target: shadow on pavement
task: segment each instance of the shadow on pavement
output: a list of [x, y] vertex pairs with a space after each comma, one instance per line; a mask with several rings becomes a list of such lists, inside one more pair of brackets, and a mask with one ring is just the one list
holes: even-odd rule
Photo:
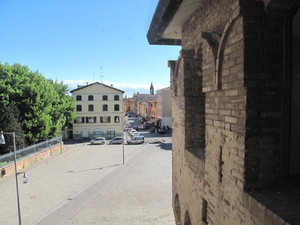
[[162, 144], [158, 144], [158, 148], [159, 147], [163, 150], [172, 150], [172, 143], [160, 143]]
[[105, 168], [114, 167], [119, 166], [124, 164], [114, 164], [116, 165], [105, 166], [107, 167], [94, 168], [82, 170], [76, 171], [71, 170], [66, 172], [67, 173], [77, 173], [89, 171], [96, 170], [101, 170]]

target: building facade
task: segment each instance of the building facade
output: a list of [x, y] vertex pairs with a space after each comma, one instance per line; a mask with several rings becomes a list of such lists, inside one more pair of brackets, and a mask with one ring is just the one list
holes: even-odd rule
[[88, 139], [92, 139], [96, 137], [104, 137], [108, 139], [114, 138], [116, 136], [121, 136], [123, 132], [123, 95], [124, 91], [106, 85], [102, 83], [97, 82], [85, 86], [81, 86], [76, 89], [71, 91], [71, 93], [76, 102], [76, 106], [75, 111], [77, 117], [74, 121], [73, 128], [73, 139], [76, 140]]
[[160, 126], [163, 127], [167, 127], [167, 126], [171, 128], [172, 126], [172, 106], [171, 101], [172, 103], [171, 96], [171, 91], [169, 87], [163, 89], [157, 90], [157, 118], [161, 119], [160, 120]]
[[300, 62], [300, 0], [186, 0], [178, 1], [160, 0], [152, 20], [148, 35], [149, 44], [181, 45], [179, 60], [169, 62], [171, 73], [173, 140], [172, 178], [173, 182], [173, 208], [177, 225], [232, 225], [273, 225], [300, 224], [300, 140], [299, 136], [300, 132]]

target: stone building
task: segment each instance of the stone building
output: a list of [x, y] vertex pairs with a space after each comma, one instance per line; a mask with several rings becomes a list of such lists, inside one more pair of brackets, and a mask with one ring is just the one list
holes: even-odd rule
[[137, 113], [138, 115], [147, 119], [149, 119], [153, 117], [156, 117], [157, 100], [157, 95], [155, 94], [151, 95], [149, 95], [143, 98], [142, 98], [138, 101], [137, 102]]
[[139, 104], [139, 103], [144, 102], [151, 99], [156, 98], [156, 96], [154, 93], [154, 87], [152, 82], [151, 81], [150, 90], [149, 94], [141, 94], [138, 92], [133, 94], [133, 97], [129, 98], [126, 97], [124, 100], [125, 112], [131, 113], [135, 115], [138, 114], [140, 114], [139, 109], [140, 111]]
[[227, 224], [262, 225], [300, 224], [300, 118], [300, 56], [300, 0], [160, 0], [152, 20], [147, 36], [150, 44], [171, 45], [181, 45], [182, 49], [178, 61], [170, 61], [173, 123], [173, 208], [177, 225], [201, 225], [206, 224], [223, 225]]
[[123, 133], [123, 97], [124, 91], [115, 88], [102, 83], [97, 82], [84, 86], [80, 86], [76, 89], [70, 91], [72, 95], [75, 100], [76, 108], [76, 118], [73, 125], [73, 139], [76, 140], [88, 139], [92, 139], [96, 137], [104, 137], [108, 139], [114, 138], [116, 136], [121, 136]]

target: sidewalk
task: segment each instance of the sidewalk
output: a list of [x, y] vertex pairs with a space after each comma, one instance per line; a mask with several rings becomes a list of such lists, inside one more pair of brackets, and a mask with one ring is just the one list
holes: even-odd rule
[[[45, 162], [28, 171], [29, 183], [25, 185], [20, 183], [20, 188], [22, 219], [24, 225], [28, 224], [57, 225], [62, 224], [66, 225], [81, 224], [86, 225], [101, 224], [154, 224], [167, 225], [175, 224], [171, 204], [171, 151], [162, 149], [158, 145], [147, 144], [147, 145], [125, 146], [125, 165], [122, 164], [121, 151], [121, 146], [99, 146], [79, 145], [73, 146], [62, 155]], [[17, 208], [10, 202], [16, 200], [12, 197], [15, 193], [14, 179], [8, 179], [0, 184], [0, 199], [6, 200], [5, 192], [10, 198], [9, 211], [0, 205], [1, 214], [0, 219], [0, 224], [16, 224], [17, 218]], [[30, 183], [35, 183], [34, 190], [28, 191], [26, 186]], [[50, 182], [41, 186], [45, 182], [43, 174], [55, 182]], [[42, 179], [42, 182], [36, 182], [37, 179]], [[86, 163], [80, 164], [83, 160]]]

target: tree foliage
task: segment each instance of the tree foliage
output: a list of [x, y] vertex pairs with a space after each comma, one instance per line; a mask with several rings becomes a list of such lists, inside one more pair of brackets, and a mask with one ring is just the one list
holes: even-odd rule
[[[9, 65], [8, 63], [4, 64], [0, 64], [0, 122], [4, 124], [2, 116], [6, 112], [13, 109], [13, 115], [25, 136], [26, 144], [28, 145], [40, 142], [45, 139], [51, 138], [59, 135], [60, 131], [68, 125], [74, 118], [74, 100], [69, 96], [67, 86], [52, 80], [47, 80], [38, 72], [31, 71], [27, 66], [23, 66], [19, 64]], [[0, 125], [0, 127], [6, 132], [8, 128], [4, 127]], [[10, 129], [17, 129], [17, 126], [10, 127]]]
[[[15, 132], [16, 138], [15, 137], [16, 143], [17, 148], [21, 148], [25, 147], [25, 136], [23, 131], [19, 122], [19, 111], [16, 106], [12, 102], [1, 115], [0, 120], [0, 131], [2, 131]], [[11, 135], [4, 135], [5, 137], [6, 145], [0, 145], [0, 154], [3, 154], [8, 152], [13, 151], [13, 136]]]

